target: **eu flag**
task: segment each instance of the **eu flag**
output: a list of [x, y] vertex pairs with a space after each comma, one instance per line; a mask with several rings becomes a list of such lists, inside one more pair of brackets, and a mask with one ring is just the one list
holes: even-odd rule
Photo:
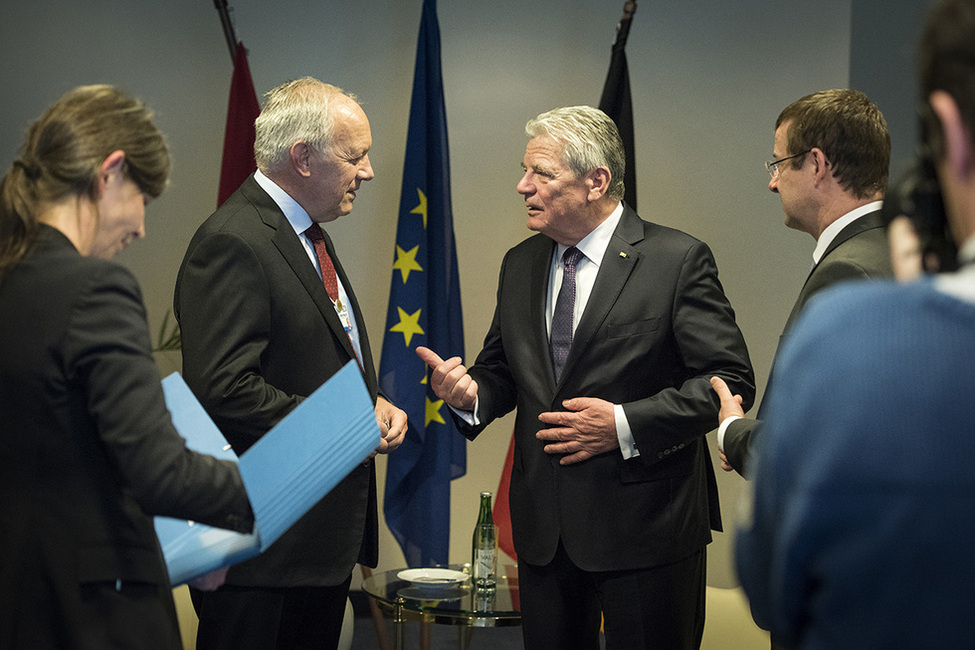
[[384, 511], [387, 525], [401, 546], [409, 567], [448, 563], [450, 503], [450, 481], [466, 473], [466, 440], [456, 431], [446, 405], [430, 391], [425, 364], [415, 354], [416, 345], [424, 345], [447, 357], [464, 355], [462, 315], [451, 207], [447, 132], [441, 68], [440, 41], [435, 0], [424, 0], [417, 51], [390, 295], [380, 366], [380, 387], [385, 396], [408, 414], [409, 428], [404, 443], [388, 456]]

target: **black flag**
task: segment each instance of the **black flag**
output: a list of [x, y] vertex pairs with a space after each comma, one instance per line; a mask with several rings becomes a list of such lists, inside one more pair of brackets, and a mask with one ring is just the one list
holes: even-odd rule
[[624, 202], [633, 209], [637, 210], [633, 116], [628, 69], [625, 46], [632, 18], [636, 10], [636, 0], [627, 0], [624, 5], [623, 16], [617, 28], [617, 36], [612, 48], [612, 57], [599, 105], [600, 109], [613, 119], [617, 126], [625, 149]]

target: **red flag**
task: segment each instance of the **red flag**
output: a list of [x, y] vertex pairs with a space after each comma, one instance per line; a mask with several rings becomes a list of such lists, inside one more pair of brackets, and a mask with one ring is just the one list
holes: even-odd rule
[[254, 159], [255, 121], [260, 111], [247, 60], [246, 51], [242, 42], [238, 42], [229, 99], [225, 133], [225, 137], [218, 195], [218, 207], [257, 169]]
[[513, 463], [515, 443], [514, 434], [512, 435], [497, 491], [492, 515], [494, 523], [498, 528], [498, 547], [517, 562], [517, 557], [513, 543], [509, 505], [509, 489], [511, 472]]

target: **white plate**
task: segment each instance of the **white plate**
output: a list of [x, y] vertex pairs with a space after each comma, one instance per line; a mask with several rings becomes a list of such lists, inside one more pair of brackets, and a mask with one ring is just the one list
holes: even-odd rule
[[460, 571], [440, 568], [418, 568], [400, 571], [397, 575], [398, 578], [408, 581], [417, 587], [426, 588], [440, 588], [452, 586], [465, 581], [469, 578], [469, 575]]

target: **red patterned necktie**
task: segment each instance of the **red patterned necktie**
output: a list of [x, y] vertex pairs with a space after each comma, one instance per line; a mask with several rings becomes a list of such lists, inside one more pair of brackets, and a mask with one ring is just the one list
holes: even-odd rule
[[[316, 222], [304, 232], [312, 241], [318, 260], [323, 279], [324, 286], [331, 300], [336, 307], [337, 312], [341, 312], [350, 308], [341, 304], [339, 300], [337, 276], [333, 262], [328, 253], [323, 233], [320, 227]], [[346, 331], [358, 364], [362, 367], [362, 362], [356, 349], [349, 323], [343, 322], [342, 324]]]
[[304, 232], [312, 242], [317, 256], [325, 288], [333, 303], [337, 302], [339, 297], [338, 294], [337, 275], [332, 260], [328, 253], [323, 233], [320, 227], [317, 223], [313, 223], [311, 227]]

